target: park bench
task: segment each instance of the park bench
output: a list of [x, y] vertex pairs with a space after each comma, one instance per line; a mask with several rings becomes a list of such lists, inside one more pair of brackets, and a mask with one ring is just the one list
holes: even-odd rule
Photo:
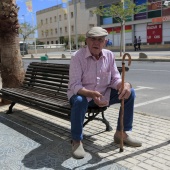
[[[40, 110], [45, 112], [59, 117], [65, 119], [70, 120], [70, 110], [71, 108], [67, 96], [67, 90], [69, 78], [69, 64], [61, 64], [47, 63], [33, 62], [29, 64], [26, 72], [24, 81], [22, 86], [17, 88], [2, 88], [0, 91], [0, 96], [5, 99], [11, 101], [11, 105], [6, 113], [11, 115], [13, 106], [17, 103]], [[89, 122], [95, 119], [101, 120], [106, 126], [106, 131], [110, 131], [112, 129], [105, 117], [104, 112], [108, 107], [97, 107], [95, 108], [88, 108], [85, 118], [84, 126]], [[118, 67], [119, 72], [121, 72], [121, 67]], [[102, 118], [96, 117], [101, 114]], [[128, 71], [128, 67], [126, 67], [126, 71]]]

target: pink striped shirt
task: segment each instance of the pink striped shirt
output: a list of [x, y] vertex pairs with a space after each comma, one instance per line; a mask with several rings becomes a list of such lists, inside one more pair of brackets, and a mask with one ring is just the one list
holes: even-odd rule
[[[68, 99], [69, 99], [74, 95], [76, 95], [79, 90], [83, 88], [87, 88], [86, 89], [100, 92], [105, 98], [105, 99], [109, 101], [111, 88], [117, 89], [117, 84], [122, 81], [121, 80], [120, 74], [117, 68], [114, 55], [111, 51], [104, 49], [102, 50], [102, 54], [98, 61], [94, 56], [91, 55], [91, 54], [88, 48], [89, 47], [86, 47], [79, 50], [74, 53], [71, 59], [70, 65], [69, 78], [68, 93], [67, 91]], [[92, 99], [88, 97], [87, 96], [87, 100], [89, 101]]]

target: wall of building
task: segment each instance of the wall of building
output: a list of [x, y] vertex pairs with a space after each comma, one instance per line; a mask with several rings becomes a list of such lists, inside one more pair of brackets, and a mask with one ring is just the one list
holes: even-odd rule
[[104, 5], [106, 5], [114, 3], [120, 2], [120, 0], [113, 0], [115, 1], [111, 0], [85, 0], [85, 4], [87, 9], [89, 8], [96, 7]]
[[[162, 0], [154, 0], [156, 1], [148, 0], [136, 0], [132, 1], [138, 6], [138, 5], [142, 5], [144, 3], [148, 3], [148, 4], [145, 9], [144, 9], [137, 14], [133, 15], [130, 19], [126, 21], [126, 26], [131, 25], [132, 25], [132, 29], [130, 33], [130, 31], [126, 31], [125, 36], [125, 44], [129, 45], [131, 43], [132, 45], [134, 38], [134, 36], [141, 37], [142, 39], [142, 43], [147, 45], [152, 44], [165, 44], [170, 43], [170, 6], [167, 6], [163, 5], [164, 1]], [[120, 23], [117, 23], [115, 19], [111, 17], [103, 16], [100, 19], [101, 26], [105, 28], [106, 29], [114, 29], [118, 27], [120, 27]], [[120, 33], [118, 32], [113, 32], [111, 36], [110, 34], [107, 38], [112, 38], [113, 45], [116, 46], [120, 45]], [[152, 19], [157, 18], [156, 22]], [[88, 7], [90, 6], [90, 2], [89, 1]], [[153, 29], [151, 28], [153, 25]]]
[[163, 42], [167, 43], [168, 41], [170, 44], [170, 22], [164, 22], [163, 25]]
[[[140, 5], [141, 3], [145, 3], [149, 2], [148, 7], [140, 13], [131, 17], [126, 23], [127, 27], [125, 31], [125, 41], [126, 45], [132, 45], [133, 43], [134, 36], [141, 37], [143, 44], [153, 44], [155, 40], [152, 40], [152, 43], [147, 43], [149, 42], [148, 38], [152, 32], [157, 32], [157, 30], [148, 31], [148, 25], [154, 25], [161, 24], [162, 30], [161, 34], [158, 30], [161, 37], [161, 42], [156, 40], [155, 41], [156, 44], [165, 44], [170, 42], [170, 19], [164, 22], [160, 22], [152, 23], [152, 19], [158, 17], [167, 16], [165, 15], [170, 15], [170, 8], [168, 7], [162, 6], [163, 1], [159, 0], [154, 1], [148, 0], [142, 0], [140, 1], [134, 0], [135, 5]], [[86, 31], [91, 27], [96, 25], [101, 26], [106, 29], [111, 29], [107, 38], [111, 41], [113, 46], [120, 46], [120, 23], [115, 22], [115, 20], [111, 17], [100, 17], [93, 14], [93, 10], [101, 5], [105, 5], [112, 4], [114, 0], [97, 0], [99, 1], [91, 0], [84, 0], [84, 2], [81, 0], [77, 0], [77, 20], [76, 18], [77, 26], [77, 35], [85, 35]], [[68, 27], [68, 19], [64, 20], [64, 14], [63, 10], [59, 7], [57, 6], [43, 10], [37, 12], [37, 19], [38, 23], [48, 18], [52, 17], [54, 21], [54, 17], [60, 15], [62, 16], [62, 20], [50, 23], [41, 25], [43, 26], [38, 29], [38, 34], [39, 40], [45, 42], [49, 41], [50, 44], [53, 40], [53, 44], [60, 39], [58, 38], [62, 36], [67, 38], [69, 34]], [[70, 18], [70, 27], [74, 26], [74, 31], [71, 30], [71, 36], [74, 37], [76, 36], [75, 30], [75, 17]], [[47, 30], [53, 29], [53, 34], [46, 37], [41, 35], [41, 32]], [[74, 3], [70, 3], [69, 11], [75, 13]], [[59, 31], [55, 32], [56, 27], [58, 31], [62, 27], [62, 33]], [[121, 0], [115, 0], [114, 3], [119, 2]], [[64, 31], [65, 27], [67, 27], [67, 32]]]
[[[49, 44], [58, 42], [59, 44], [59, 37], [69, 37], [69, 32], [68, 21], [69, 20], [64, 18], [65, 13], [61, 7], [59, 6], [57, 6], [43, 10], [37, 12], [37, 24], [38, 24], [42, 26], [38, 28], [38, 40], [43, 42], [45, 43], [49, 42]], [[75, 25], [75, 7], [73, 3], [70, 3], [69, 7], [70, 21], [70, 34], [74, 39], [74, 43], [75, 41], [76, 34], [77, 33], [77, 37], [80, 35], [86, 36], [85, 35], [86, 33], [89, 28], [93, 26], [97, 26], [97, 16], [92, 12], [94, 8], [88, 9], [85, 8], [85, 3], [80, 0], [77, 0], [76, 6], [77, 10], [76, 26]], [[48, 30], [49, 30], [49, 32], [48, 36], [45, 35], [45, 31]], [[46, 19], [48, 19], [48, 23], [46, 25]], [[53, 34], [51, 34], [50, 30], [53, 30]], [[61, 20], [60, 22], [59, 17], [61, 14]], [[54, 20], [55, 16], [57, 18], [56, 21]], [[50, 22], [50, 18], [52, 18], [52, 22]], [[60, 28], [62, 28], [62, 32], [60, 32]], [[44, 33], [44, 35], [42, 35], [42, 30]], [[73, 18], [71, 14], [71, 12], [73, 14]], [[43, 20], [43, 24], [41, 25], [41, 23]], [[76, 32], [76, 27], [77, 25], [77, 32]], [[67, 31], [65, 31], [65, 28], [67, 28]], [[57, 34], [55, 30], [55, 29], [57, 29]], [[69, 17], [67, 16], [66, 16], [67, 18]]]

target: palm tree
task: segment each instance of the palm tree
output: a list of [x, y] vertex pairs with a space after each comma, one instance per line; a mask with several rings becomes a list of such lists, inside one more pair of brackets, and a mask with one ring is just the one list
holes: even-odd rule
[[25, 73], [23, 66], [22, 58], [20, 54], [19, 44], [18, 31], [19, 27], [18, 20], [18, 11], [19, 9], [16, 4], [16, 0], [1, 0], [0, 3], [0, 57], [1, 67], [0, 67], [2, 82], [2, 87], [17, 87], [21, 85], [23, 81]]

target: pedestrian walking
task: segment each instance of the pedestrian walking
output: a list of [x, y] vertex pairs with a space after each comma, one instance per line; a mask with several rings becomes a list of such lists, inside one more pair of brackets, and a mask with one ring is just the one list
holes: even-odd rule
[[137, 39], [135, 35], [134, 38], [134, 49], [136, 52], [138, 48], [137, 47]]
[[138, 50], [141, 50], [140, 45], [141, 47], [141, 37], [139, 35], [137, 42], [138, 46]]

